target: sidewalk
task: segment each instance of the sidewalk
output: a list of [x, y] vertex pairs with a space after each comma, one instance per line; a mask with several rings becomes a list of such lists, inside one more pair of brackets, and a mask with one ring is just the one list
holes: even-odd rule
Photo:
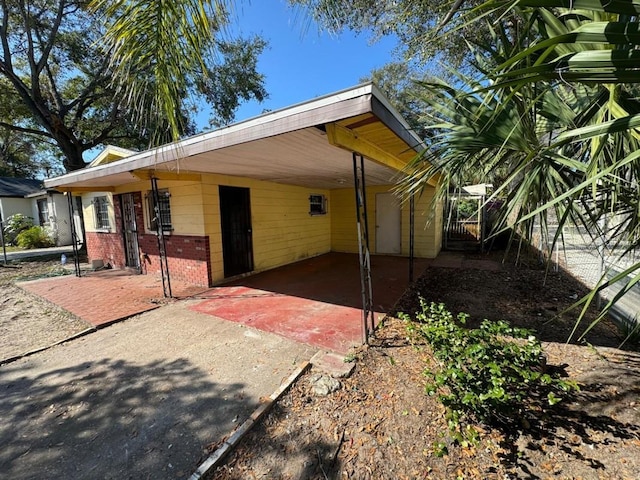
[[[23, 260], [29, 258], [49, 256], [57, 256], [59, 257], [63, 254], [67, 255], [73, 254], [73, 247], [69, 244], [68, 246], [54, 247], [23, 250], [24, 251], [7, 252], [6, 255], [8, 261]], [[2, 251], [0, 248], [0, 263], [4, 263], [4, 256]]]

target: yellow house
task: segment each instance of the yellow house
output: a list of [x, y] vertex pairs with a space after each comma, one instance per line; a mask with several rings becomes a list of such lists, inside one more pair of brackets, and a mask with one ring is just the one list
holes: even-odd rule
[[[439, 211], [425, 229], [423, 220], [412, 229], [410, 202], [401, 202], [390, 192], [405, 165], [421, 149], [421, 141], [373, 84], [365, 84], [164, 146], [138, 153], [113, 148], [84, 169], [45, 181], [47, 186], [82, 196], [89, 260], [101, 260], [115, 268], [132, 268], [144, 273], [157, 272], [207, 287], [238, 276], [258, 272], [329, 252], [360, 252], [363, 263], [370, 254], [436, 257], [441, 247], [442, 215]], [[416, 212], [426, 212], [435, 190], [432, 184], [415, 202]]]

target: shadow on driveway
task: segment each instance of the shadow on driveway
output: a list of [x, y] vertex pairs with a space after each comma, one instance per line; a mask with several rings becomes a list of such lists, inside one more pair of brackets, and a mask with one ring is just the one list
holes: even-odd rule
[[202, 454], [207, 443], [214, 442], [223, 434], [217, 426], [240, 414], [247, 415], [256, 404], [242, 401], [244, 383], [220, 384], [212, 381], [208, 375], [185, 360], [161, 361], [138, 365], [124, 360], [106, 359], [93, 362], [84, 362], [72, 367], [52, 370], [29, 377], [15, 364], [0, 373], [0, 380], [5, 390], [0, 407], [0, 417], [13, 420], [1, 428], [0, 441], [2, 447], [0, 468], [8, 478], [147, 478], [173, 478], [187, 476]]
[[211, 444], [220, 442], [223, 436], [248, 417], [263, 397], [270, 395], [299, 363], [311, 357], [312, 351], [276, 336], [196, 313], [174, 304], [153, 311], [74, 341], [0, 367], [0, 468], [3, 478], [19, 479], [36, 478], [141, 478], [163, 479], [185, 478], [193, 472]]

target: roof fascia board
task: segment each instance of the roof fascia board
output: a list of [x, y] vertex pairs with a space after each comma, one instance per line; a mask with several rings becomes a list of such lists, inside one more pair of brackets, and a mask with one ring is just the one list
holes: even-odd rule
[[44, 181], [47, 187], [56, 187], [98, 178], [103, 176], [136, 170], [154, 168], [202, 153], [285, 133], [336, 121], [372, 111], [371, 103], [373, 84], [367, 84], [317, 99], [235, 124], [229, 127], [195, 136], [176, 143], [167, 145], [131, 156], [115, 162], [73, 172]]
[[115, 187], [111, 186], [94, 186], [88, 187], [66, 186], [61, 186], [57, 188], [63, 193], [71, 192], [74, 193], [97, 192], [115, 192]]
[[43, 190], [35, 192], [25, 195], [24, 198], [33, 198], [41, 196], [45, 196], [49, 194], [50, 192], [54, 192], [53, 191], [47, 190]]
[[404, 119], [400, 113], [391, 105], [377, 87], [373, 86], [372, 110], [375, 115], [397, 135], [411, 148], [418, 153], [424, 149], [424, 142], [413, 130]]
[[153, 178], [160, 180], [183, 181], [197, 182], [201, 181], [202, 175], [199, 173], [193, 173], [171, 172], [165, 171], [143, 170], [137, 170], [131, 172], [133, 176], [141, 180], [149, 180]]

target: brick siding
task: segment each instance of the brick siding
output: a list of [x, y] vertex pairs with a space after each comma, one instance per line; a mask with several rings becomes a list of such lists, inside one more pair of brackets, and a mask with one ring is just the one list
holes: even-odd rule
[[125, 268], [126, 264], [126, 260], [122, 235], [121, 231], [122, 219], [119, 196], [113, 195], [113, 202], [115, 221], [115, 225], [111, 225], [111, 232], [86, 232], [87, 254], [89, 261], [93, 260], [102, 259], [105, 264], [117, 269]]
[[123, 240], [121, 234], [115, 233], [86, 232], [86, 236], [87, 254], [89, 261], [93, 260], [102, 259], [105, 265], [109, 265], [114, 268], [119, 269], [124, 268], [126, 264]]
[[[172, 235], [165, 236], [166, 251], [169, 271], [171, 276], [195, 285], [204, 286], [210, 286], [212, 282], [209, 238], [205, 236]], [[142, 273], [160, 273], [160, 261], [158, 251], [158, 240], [156, 235], [144, 234], [138, 236], [141, 255]]]
[[[208, 236], [175, 235], [165, 235], [166, 253], [170, 277], [200, 286], [212, 286], [212, 277], [210, 259], [210, 245]], [[109, 233], [93, 232], [87, 232], [87, 251], [89, 260], [100, 259], [109, 264], [114, 268], [125, 268], [126, 261], [122, 231], [122, 217], [120, 195], [114, 195], [113, 202], [116, 225], [112, 226], [113, 231]], [[161, 274], [157, 235], [143, 233], [145, 229], [143, 210], [144, 206], [142, 193], [137, 191], [133, 194], [135, 206], [141, 269], [143, 274]]]

